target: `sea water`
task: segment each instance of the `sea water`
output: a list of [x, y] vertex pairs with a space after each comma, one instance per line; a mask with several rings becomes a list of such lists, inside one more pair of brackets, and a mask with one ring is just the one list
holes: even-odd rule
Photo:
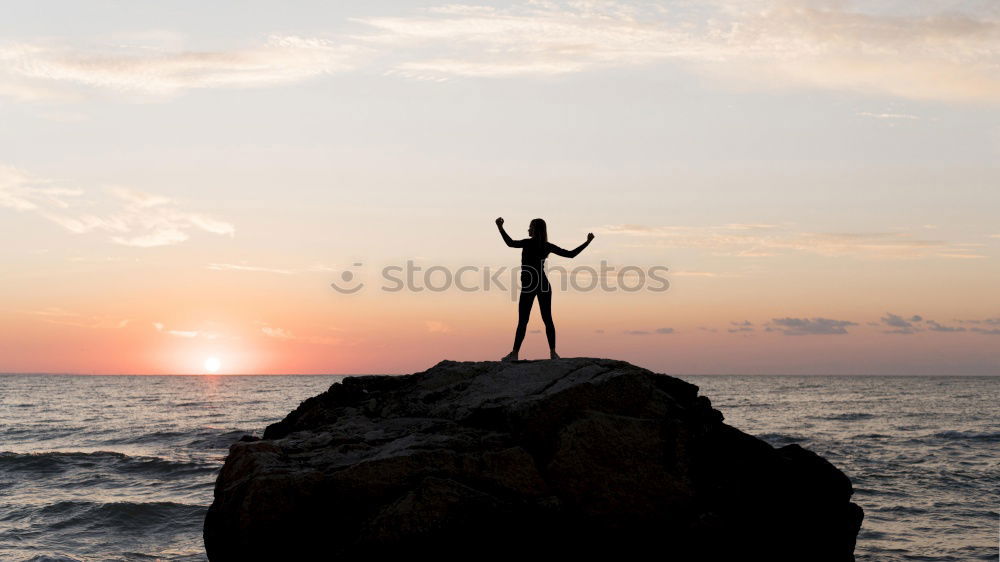
[[[230, 444], [244, 435], [260, 435], [267, 425], [279, 420], [305, 399], [342, 380], [342, 376], [128, 376], [0, 375], [0, 560], [69, 561], [126, 560], [205, 560], [201, 530], [215, 480]], [[1000, 502], [1000, 422], [996, 416], [1000, 399], [1000, 377], [681, 376], [700, 386], [729, 424], [778, 446], [796, 442], [828, 459], [849, 476], [865, 515], [856, 550], [857, 560], [998, 560], [998, 506]]]

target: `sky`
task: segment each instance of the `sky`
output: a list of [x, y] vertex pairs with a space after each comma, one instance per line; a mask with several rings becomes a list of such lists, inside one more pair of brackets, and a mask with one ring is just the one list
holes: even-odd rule
[[[736, 1], [443, 3], [431, 2], [5, 2], [0, 30], [0, 372], [113, 374], [222, 373], [410, 373], [444, 360], [497, 360], [510, 350], [517, 312], [509, 281], [520, 254], [503, 244], [493, 220], [502, 216], [512, 237], [524, 238], [531, 218], [545, 218], [551, 242], [569, 250], [594, 233], [593, 243], [574, 259], [549, 258], [559, 354], [618, 358], [669, 374], [847, 374], [1000, 375], [1000, 6], [995, 1]], [[548, 357], [540, 316], [534, 311], [521, 358]], [[414, 281], [395, 284], [407, 267]]]

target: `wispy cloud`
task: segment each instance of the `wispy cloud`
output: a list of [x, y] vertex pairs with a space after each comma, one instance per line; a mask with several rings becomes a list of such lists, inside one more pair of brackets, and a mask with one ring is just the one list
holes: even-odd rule
[[170, 245], [185, 241], [190, 237], [189, 231], [201, 231], [219, 235], [233, 236], [235, 229], [232, 224], [204, 214], [180, 209], [179, 203], [170, 198], [123, 187], [109, 187], [101, 191], [87, 191], [78, 187], [66, 187], [52, 180], [37, 177], [17, 168], [0, 165], [0, 206], [17, 211], [35, 213], [74, 234], [102, 232], [110, 235], [109, 239], [118, 244], [136, 247], [150, 247]]
[[698, 248], [707, 250], [717, 255], [749, 257], [769, 257], [798, 252], [830, 256], [850, 256], [880, 258], [928, 258], [973, 259], [986, 257], [973, 250], [978, 245], [971, 243], [961, 243], [921, 238], [907, 232], [822, 233], [797, 231], [784, 226], [765, 224], [730, 224], [715, 226], [654, 226], [623, 224], [605, 226], [597, 230], [605, 234], [626, 235], [637, 239], [627, 245], [641, 247], [684, 248]]
[[158, 332], [177, 337], [186, 338], [194, 338], [199, 336], [201, 332], [194, 330], [184, 330], [168, 329], [162, 322], [153, 322], [152, 325]]
[[910, 16], [867, 13], [850, 9], [845, 2], [758, 1], [702, 6], [698, 9], [634, 6], [616, 2], [533, 2], [500, 8], [477, 5], [452, 5], [429, 9], [416, 16], [360, 18], [378, 32], [358, 38], [376, 47], [409, 50], [415, 54], [395, 64], [394, 71], [419, 78], [450, 76], [501, 77], [516, 75], [573, 73], [611, 66], [631, 66], [662, 62], [678, 63], [716, 75], [766, 87], [813, 87], [887, 94], [910, 98], [995, 101], [1000, 98], [1000, 23], [988, 15], [945, 13]]
[[1000, 335], [1000, 317], [995, 317], [993, 318], [987, 318], [983, 320], [972, 322], [980, 325], [984, 324], [988, 327], [983, 328], [978, 326], [973, 327], [969, 330], [974, 332], [991, 335]]
[[295, 82], [322, 75], [354, 69], [357, 54], [364, 48], [357, 44], [342, 44], [319, 38], [272, 35], [261, 44], [250, 47], [216, 51], [151, 49], [122, 44], [84, 47], [51, 42], [0, 44], [0, 95], [26, 100], [67, 97], [66, 86], [81, 86], [141, 95], [169, 96], [188, 89], [226, 87], [233, 88], [258, 87]]
[[361, 68], [426, 80], [444, 80], [450, 77], [506, 77], [530, 75], [554, 75], [657, 64], [678, 65], [739, 84], [765, 88], [819, 88], [881, 94], [920, 99], [995, 101], [1000, 98], [1000, 24], [992, 11], [957, 13], [952, 11], [906, 15], [866, 12], [843, 2], [817, 2], [802, 0], [745, 0], [741, 2], [682, 3], [676, 6], [585, 1], [533, 1], [499, 7], [476, 4], [451, 4], [393, 15], [353, 18], [356, 29], [333, 38], [275, 34], [254, 45], [215, 50], [185, 47], [184, 37], [168, 32], [100, 45], [68, 44], [53, 40], [0, 43], [0, 95], [20, 100], [67, 99], [89, 88], [149, 96], [168, 96], [193, 89], [258, 87], [285, 84]]
[[317, 345], [336, 345], [345, 343], [343, 338], [331, 336], [309, 335], [302, 335], [296, 334], [289, 330], [283, 328], [266, 325], [261, 326], [261, 333], [270, 338], [281, 340], [307, 343]]
[[755, 329], [752, 322], [746, 320], [741, 322], [730, 322], [731, 327], [726, 330], [730, 333], [751, 332], [755, 331]]
[[101, 328], [106, 329], [123, 328], [129, 325], [130, 320], [102, 315], [86, 314], [53, 306], [40, 309], [20, 311], [35, 317], [44, 322], [53, 324], [86, 328]]
[[261, 332], [270, 337], [278, 339], [294, 339], [293, 334], [289, 331], [282, 328], [267, 326], [261, 327]]
[[625, 330], [623, 333], [627, 335], [646, 335], [657, 334], [664, 335], [676, 333], [675, 332], [674, 328], [668, 327], [662, 327], [651, 330]]
[[943, 325], [933, 320], [927, 320], [926, 323], [927, 326], [930, 331], [943, 332], [963, 332], [967, 329], [963, 327], [956, 327]]
[[818, 317], [819, 318], [787, 318], [775, 318], [766, 326], [765, 331], [778, 331], [790, 336], [807, 335], [843, 335], [848, 334], [847, 327], [856, 326], [855, 322]]

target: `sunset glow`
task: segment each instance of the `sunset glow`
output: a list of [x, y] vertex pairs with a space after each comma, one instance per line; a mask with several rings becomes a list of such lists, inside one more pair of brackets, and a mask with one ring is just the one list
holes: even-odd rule
[[209, 373], [217, 373], [221, 366], [221, 361], [216, 357], [210, 357], [205, 360], [204, 365], [205, 370]]
[[[995, 11], [975, 2], [953, 6], [962, 17], [929, 3], [833, 2], [801, 12], [785, 2], [755, 1], [670, 7], [624, 3], [368, 4], [330, 3], [296, 11], [258, 5], [238, 19], [223, 5], [155, 3], [136, 11], [66, 2], [45, 10], [23, 2], [7, 6], [0, 56], [0, 214], [7, 235], [0, 244], [0, 372], [60, 373], [407, 373], [445, 360], [497, 360], [510, 350], [517, 307], [505, 289], [384, 291], [383, 268], [416, 264], [436, 282], [464, 267], [513, 267], [521, 255], [503, 244], [492, 221], [502, 215], [512, 237], [524, 238], [531, 218], [546, 218], [552, 243], [574, 248], [592, 231], [596, 240], [574, 260], [552, 256], [548, 266], [669, 267], [667, 292], [557, 289], [552, 306], [562, 356], [618, 357], [666, 373], [879, 374], [997, 374], [1000, 370], [1000, 167], [1000, 35]], [[536, 307], [521, 356], [548, 357]]]

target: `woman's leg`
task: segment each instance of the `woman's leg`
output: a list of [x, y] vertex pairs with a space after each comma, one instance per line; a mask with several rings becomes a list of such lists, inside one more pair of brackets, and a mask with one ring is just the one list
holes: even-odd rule
[[518, 322], [515, 334], [513, 349], [516, 355], [519, 350], [524, 339], [529, 318], [535, 295], [534, 291], [527, 292], [523, 291], [520, 294], [518, 306]]
[[541, 315], [544, 323], [548, 342], [550, 348], [550, 352], [554, 352], [556, 347], [556, 336], [555, 327], [552, 319], [551, 310], [551, 305], [552, 293], [550, 289], [547, 291], [539, 291], [538, 298]]

